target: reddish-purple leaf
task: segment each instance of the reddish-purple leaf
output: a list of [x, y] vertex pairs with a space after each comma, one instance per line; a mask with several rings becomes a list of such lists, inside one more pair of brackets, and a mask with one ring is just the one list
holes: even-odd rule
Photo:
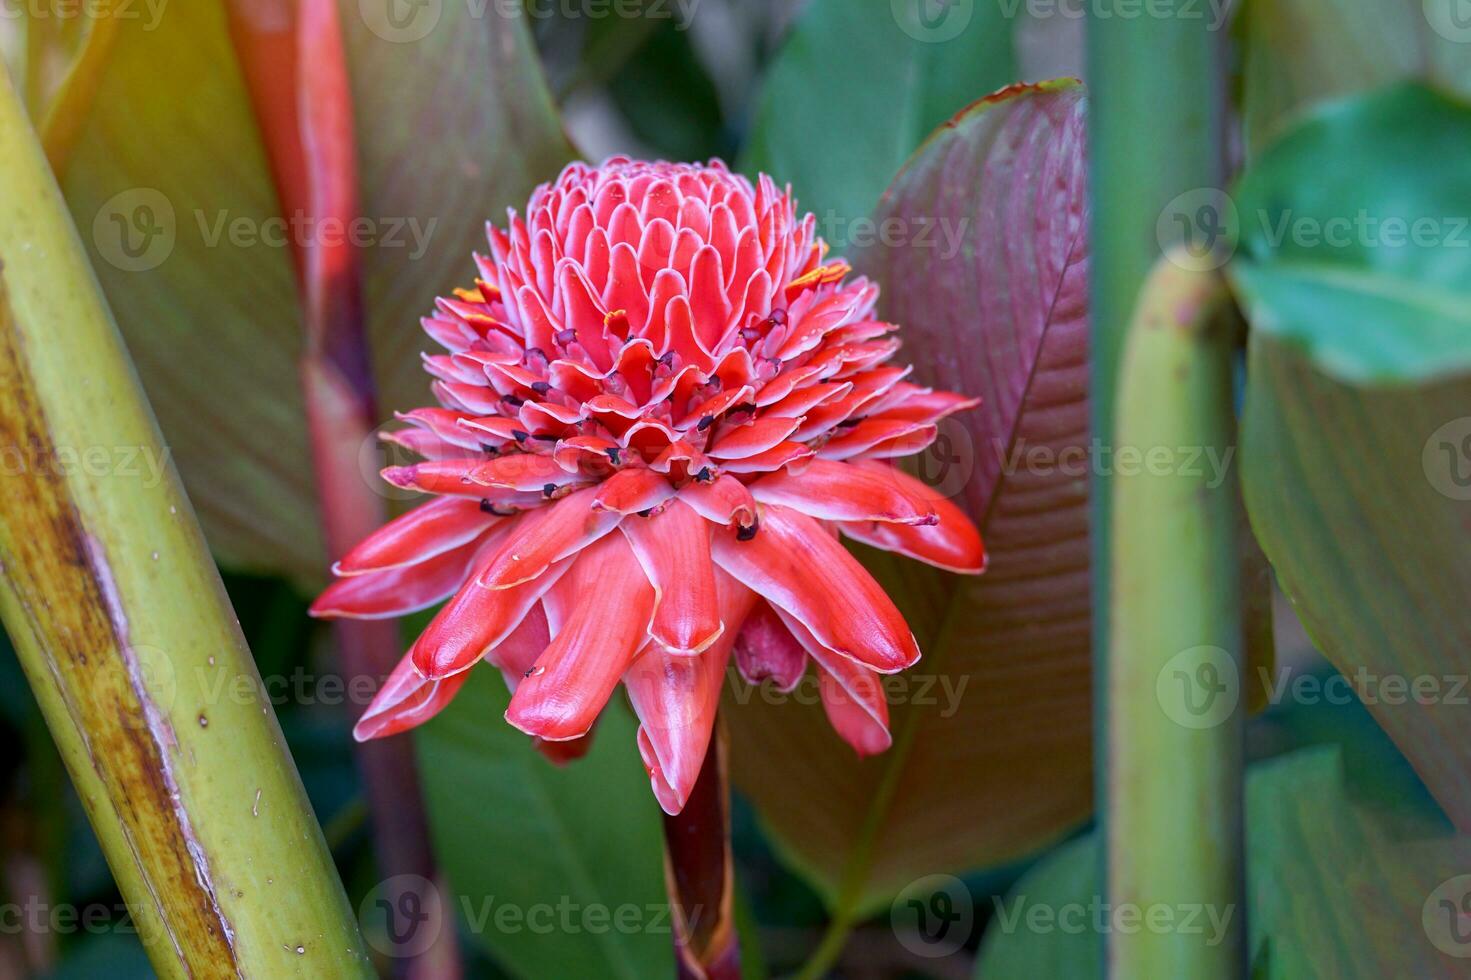
[[824, 890], [849, 909], [874, 907], [921, 874], [993, 864], [1022, 856], [1057, 838], [1087, 816], [1091, 798], [1087, 485], [1087, 243], [1083, 92], [1074, 82], [1005, 89], [956, 116], [920, 149], [882, 199], [874, 231], [878, 241], [858, 263], [884, 287], [883, 315], [899, 324], [919, 382], [983, 397], [984, 406], [944, 422], [936, 448], [918, 460], [919, 475], [981, 521], [991, 565], [981, 578], [960, 578], [887, 554], [864, 551], [864, 557], [903, 607], [926, 655], [914, 669], [889, 681], [896, 744], [888, 752], [861, 762], [824, 724], [820, 711], [789, 704], [731, 710], [737, 778]]

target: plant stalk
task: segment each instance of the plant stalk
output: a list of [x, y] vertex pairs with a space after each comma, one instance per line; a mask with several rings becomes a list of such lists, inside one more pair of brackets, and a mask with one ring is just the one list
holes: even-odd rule
[[190, 507], [40, 146], [9, 80], [0, 76], [0, 333], [0, 449], [22, 465], [7, 469], [0, 537], [0, 613], [156, 970], [162, 977], [371, 977], [362, 940], [272, 709]]
[[741, 980], [740, 954], [734, 914], [734, 866], [731, 852], [727, 737], [719, 718], [699, 776], [682, 813], [664, 817], [666, 885], [674, 914], [677, 976], [682, 980]]
[[[332, 0], [292, 0], [290, 18], [265, 17], [257, 4], [233, 0], [229, 7], [232, 35], [270, 159], [283, 215], [302, 214], [348, 227], [361, 216], [352, 105], [338, 5]], [[308, 239], [293, 249], [307, 337], [300, 368], [321, 520], [328, 552], [335, 560], [388, 521], [386, 502], [360, 464], [361, 449], [375, 440], [376, 394], [366, 333], [359, 250], [350, 242]], [[444, 911], [452, 903], [432, 900], [430, 889], [443, 890], [436, 872], [412, 740], [394, 739], [360, 744], [356, 752], [371, 820], [375, 855], [392, 906]], [[391, 621], [338, 621], [332, 626], [342, 670], [348, 678], [370, 677], [381, 683], [404, 653], [398, 624]], [[388, 936], [400, 976], [449, 980], [461, 974], [453, 922], [429, 922], [401, 942]], [[439, 938], [424, 950], [415, 942], [421, 931]]]
[[[1092, 8], [1087, 25], [1087, 80], [1089, 85], [1090, 301], [1090, 406], [1093, 435], [1100, 454], [1108, 454], [1115, 434], [1115, 410], [1125, 333], [1147, 274], [1174, 237], [1190, 230], [1178, 225], [1170, 207], [1189, 218], [1215, 199], [1226, 179], [1226, 35], [1210, 18], [1190, 14], [1191, 0], [1161, 0], [1145, 16], [1122, 17], [1116, 11]], [[1092, 632], [1095, 717], [1095, 799], [1100, 822], [1109, 820], [1111, 776], [1103, 761], [1109, 752], [1111, 702], [1102, 679], [1109, 677], [1113, 628], [1109, 601], [1116, 530], [1111, 527], [1113, 483], [1109, 467], [1095, 464], [1090, 489], [1093, 615]]]
[[[1119, 929], [1109, 932], [1108, 971], [1111, 977], [1239, 978], [1245, 975], [1243, 838], [1244, 648], [1240, 595], [1239, 488], [1234, 471], [1216, 486], [1215, 468], [1189, 464], [1191, 459], [1231, 460], [1235, 444], [1232, 371], [1237, 319], [1223, 280], [1215, 271], [1193, 271], [1187, 253], [1178, 250], [1160, 261], [1146, 285], [1128, 335], [1122, 366], [1114, 449], [1116, 461], [1110, 667], [1105, 688], [1108, 706], [1107, 898], [1115, 910], [1168, 908], [1177, 923], [1192, 910], [1228, 924], [1224, 938], [1193, 930]], [[1126, 453], [1141, 465], [1125, 465]]]

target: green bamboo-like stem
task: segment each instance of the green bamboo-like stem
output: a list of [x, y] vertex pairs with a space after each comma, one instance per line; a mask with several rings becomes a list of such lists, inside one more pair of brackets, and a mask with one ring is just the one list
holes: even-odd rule
[[[1116, 423], [1111, 655], [1106, 686], [1108, 709], [1108, 901], [1121, 914], [1171, 916], [1166, 928], [1113, 929], [1107, 937], [1110, 977], [1175, 977], [1209, 980], [1244, 977], [1242, 801], [1245, 705], [1240, 597], [1239, 490], [1234, 470], [1221, 471], [1206, 460], [1231, 460], [1235, 437], [1231, 374], [1236, 318], [1220, 275], [1188, 268], [1188, 254], [1180, 252], [1161, 260], [1147, 282], [1128, 334], [1121, 371]], [[1224, 935], [1178, 927], [1186, 921], [1229, 923]]]
[[0, 613], [158, 974], [167, 977], [371, 977], [352, 913], [208, 551], [37, 139], [7, 78], [0, 75], [0, 384], [0, 447], [6, 459], [0, 529]]
[[[1113, 437], [1116, 393], [1124, 335], [1145, 277], [1161, 254], [1160, 217], [1180, 195], [1202, 188], [1222, 188], [1225, 179], [1226, 37], [1192, 0], [1161, 0], [1140, 16], [1122, 16], [1108, 4], [1092, 8], [1087, 27], [1087, 75], [1089, 90], [1091, 361], [1090, 396], [1093, 436], [1104, 453]], [[1095, 466], [1090, 489], [1093, 613], [1093, 677], [1108, 677], [1112, 630], [1108, 601], [1112, 568], [1112, 480], [1109, 467]], [[1110, 704], [1104, 683], [1095, 684], [1095, 758], [1105, 758], [1110, 728]], [[1096, 765], [1095, 795], [1101, 823], [1108, 821], [1110, 781], [1106, 765]]]

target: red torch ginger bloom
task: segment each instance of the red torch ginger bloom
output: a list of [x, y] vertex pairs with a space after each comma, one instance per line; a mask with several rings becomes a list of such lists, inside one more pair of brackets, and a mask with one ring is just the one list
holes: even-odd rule
[[333, 567], [338, 579], [312, 606], [318, 617], [393, 617], [446, 602], [354, 729], [359, 740], [391, 735], [422, 723], [443, 708], [482, 659], [501, 669], [513, 693], [505, 718], [555, 758], [573, 758], [621, 681], [640, 721], [639, 746], [661, 806], [679, 813], [700, 771], [730, 658], [748, 680], [794, 687], [812, 661], [827, 714], [837, 732], [864, 755], [889, 747], [887, 708], [878, 676], [910, 667], [920, 656], [913, 634], [889, 597], [838, 541], [838, 534], [962, 573], [980, 572], [985, 561], [978, 531], [956, 506], [887, 462], [930, 445], [939, 419], [977, 402], [908, 382], [909, 368], [892, 364], [895, 326], [873, 318], [878, 288], [826, 257], [813, 215], [798, 216], [793, 198], [763, 175], [756, 186], [720, 165], [676, 165], [613, 159], [598, 167], [576, 164], [533, 194], [524, 217], [511, 212], [507, 231], [492, 227], [475, 286], [442, 300], [423, 328], [447, 352], [424, 357], [438, 404], [400, 416], [410, 427], [387, 437], [425, 457], [422, 463], [383, 471], [389, 483], [433, 496], [361, 543]]

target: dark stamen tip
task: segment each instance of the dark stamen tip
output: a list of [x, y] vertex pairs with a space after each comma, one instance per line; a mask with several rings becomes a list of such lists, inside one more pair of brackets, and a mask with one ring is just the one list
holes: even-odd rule
[[758, 525], [754, 523], [753, 524], [740, 526], [737, 531], [737, 541], [746, 542], [752, 540], [756, 536], [758, 529]]
[[714, 476], [709, 466], [704, 466], [699, 472], [695, 474], [695, 481], [702, 483], [707, 483], [713, 481]]
[[518, 430], [513, 430], [513, 435], [518, 443], [524, 443], [529, 437], [529, 433], [524, 430]]
[[619, 453], [620, 451], [618, 447], [612, 447], [605, 449], [605, 452], [611, 462], [615, 466], [619, 464]]
[[531, 386], [532, 390], [541, 395], [547, 394], [551, 389], [550, 383], [543, 381], [533, 382]]
[[549, 498], [553, 496], [557, 489], [556, 484], [548, 483], [543, 488], [543, 495]]
[[700, 419], [697, 425], [697, 431], [703, 432], [710, 428], [714, 421], [714, 416], [706, 415]]

